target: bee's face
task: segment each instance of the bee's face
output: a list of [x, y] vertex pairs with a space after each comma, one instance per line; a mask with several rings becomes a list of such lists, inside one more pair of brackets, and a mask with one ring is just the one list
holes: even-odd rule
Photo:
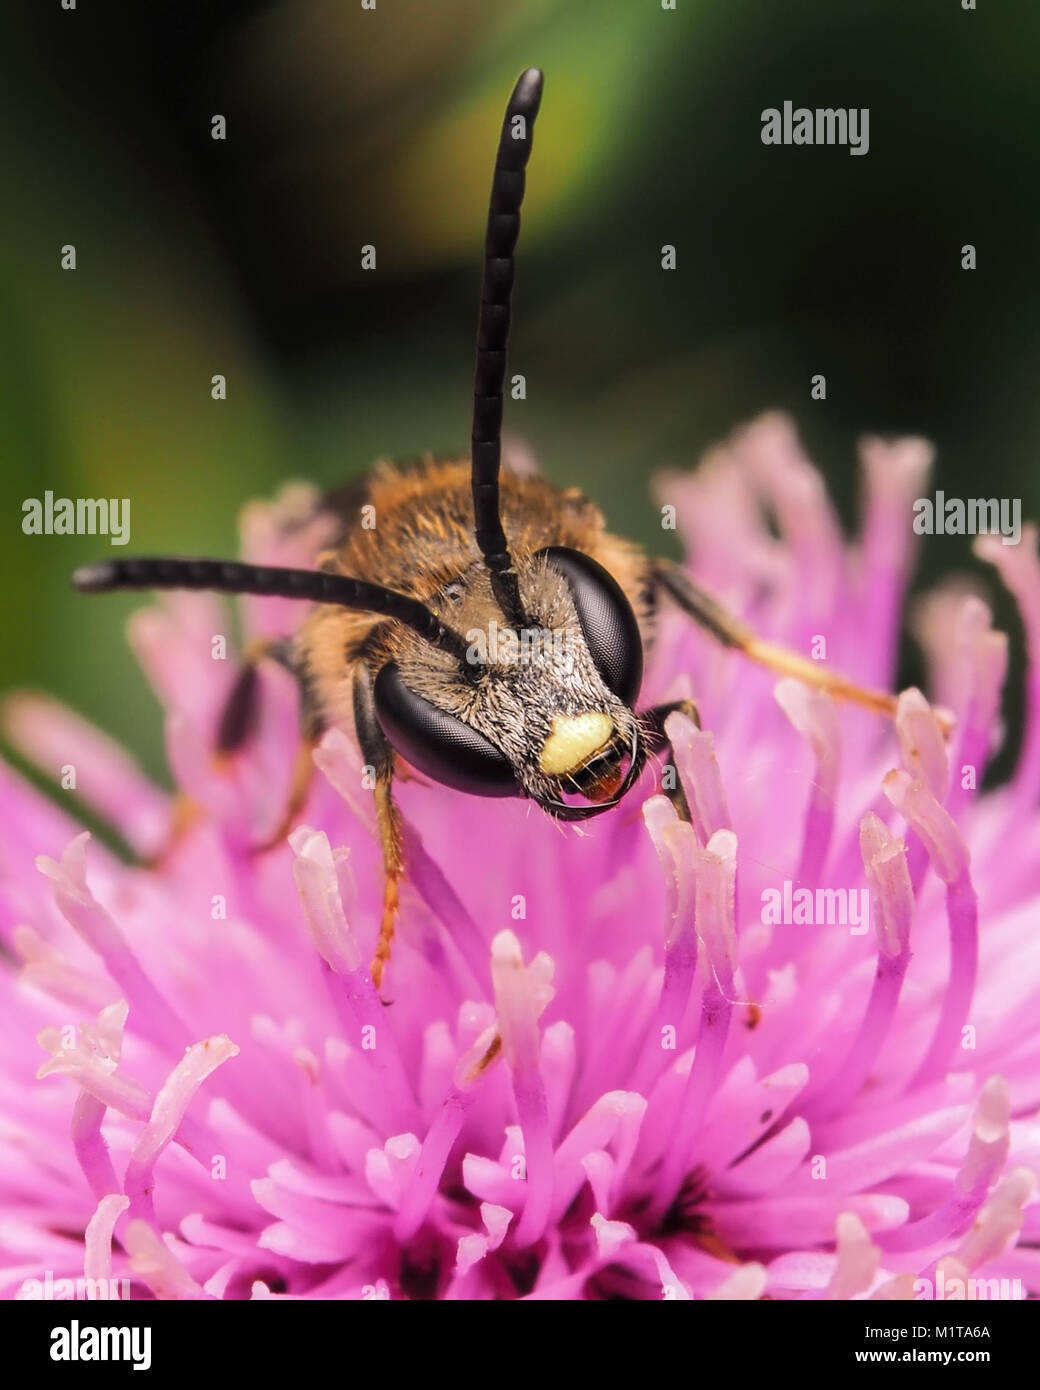
[[581, 819], [612, 807], [636, 777], [644, 756], [632, 707], [642, 675], [642, 650], [637, 622], [620, 588], [598, 564], [578, 552], [554, 548], [517, 566], [526, 624], [520, 632], [505, 625], [485, 570], [478, 565], [445, 590], [436, 606], [469, 643], [466, 665], [405, 635], [398, 660], [382, 669], [376, 682], [377, 711], [385, 733], [402, 757], [436, 780], [481, 795], [527, 795], [560, 819]]

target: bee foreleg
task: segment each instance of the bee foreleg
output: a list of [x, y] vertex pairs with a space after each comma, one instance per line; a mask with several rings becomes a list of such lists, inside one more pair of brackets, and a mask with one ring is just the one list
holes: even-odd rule
[[243, 663], [224, 706], [218, 726], [216, 750], [217, 761], [222, 761], [243, 746], [255, 729], [259, 710], [259, 689], [258, 670], [259, 662], [266, 657], [276, 660], [296, 677], [297, 671], [292, 659], [290, 643], [283, 641], [258, 639], [247, 645], [243, 654]]
[[276, 827], [252, 852], [261, 853], [282, 843], [305, 805], [314, 772], [313, 752], [320, 734], [320, 723], [306, 684], [294, 659], [292, 644], [286, 640], [257, 639], [245, 648], [242, 666], [225, 706], [218, 729], [216, 760], [219, 766], [244, 745], [255, 730], [259, 716], [260, 688], [257, 669], [261, 660], [270, 659], [283, 666], [298, 682], [301, 702], [301, 742], [296, 751], [285, 809]]
[[371, 674], [367, 665], [360, 661], [354, 678], [353, 701], [355, 728], [364, 764], [374, 778], [374, 793], [377, 824], [384, 864], [384, 895], [379, 935], [370, 971], [375, 988], [380, 990], [386, 965], [390, 957], [399, 903], [399, 886], [404, 866], [400, 819], [392, 794], [394, 767], [393, 751], [376, 718]]
[[313, 754], [318, 742], [318, 732], [308, 732], [306, 724], [294, 758], [288, 796], [283, 813], [275, 829], [259, 844], [253, 847], [253, 853], [262, 853], [283, 843], [303, 809], [306, 803], [314, 773]]
[[696, 586], [679, 566], [669, 561], [656, 561], [653, 567], [653, 579], [683, 611], [724, 645], [741, 652], [750, 659], [784, 676], [792, 677], [836, 697], [849, 700], [883, 714], [895, 715], [897, 698], [889, 693], [866, 688], [824, 666], [776, 644], [763, 640], [726, 609], [710, 594]]
[[[648, 753], [655, 753], [666, 749], [671, 756], [671, 747], [664, 728], [666, 717], [675, 712], [680, 712], [690, 719], [699, 729], [700, 725], [699, 711], [695, 702], [688, 699], [680, 699], [651, 707], [638, 713], [637, 717], [642, 733], [643, 743]], [[672, 763], [665, 770], [666, 774], [670, 771], [672, 776], [663, 778], [662, 789], [671, 802], [680, 818], [689, 821], [691, 817], [687, 800]]]
[[[297, 674], [291, 658], [291, 648], [288, 642], [258, 639], [247, 646], [243, 654], [243, 664], [235, 679], [219, 718], [213, 761], [218, 769], [226, 768], [232, 754], [244, 746], [255, 729], [258, 716], [259, 697], [258, 664], [264, 657], [270, 657], [286, 667], [293, 675]], [[185, 793], [178, 793], [174, 800], [170, 827], [165, 843], [147, 862], [153, 868], [163, 864], [201, 814], [201, 807]]]

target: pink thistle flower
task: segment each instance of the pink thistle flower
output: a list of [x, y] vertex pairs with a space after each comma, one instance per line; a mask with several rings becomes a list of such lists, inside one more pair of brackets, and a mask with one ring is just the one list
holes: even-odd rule
[[[977, 789], [997, 744], [1007, 645], [979, 598], [946, 588], [920, 604], [917, 625], [944, 720], [918, 690], [902, 693], [895, 725], [743, 663], [673, 612], [663, 613], [644, 692], [650, 699], [697, 698], [703, 729], [674, 714], [668, 728], [692, 820], [681, 822], [651, 776], [611, 816], [566, 832], [522, 803], [481, 801], [412, 780], [399, 787], [410, 870], [384, 1008], [366, 971], [380, 916], [380, 863], [359, 750], [341, 730], [325, 735], [305, 816], [283, 847], [254, 853], [285, 807], [296, 740], [295, 688], [277, 666], [262, 666], [263, 712], [254, 739], [222, 772], [208, 758], [233, 665], [210, 654], [229, 612], [210, 596], [171, 594], [133, 618], [129, 635], [166, 711], [169, 766], [200, 813], [157, 867], [129, 867], [9, 770], [1, 771], [0, 927], [10, 952], [0, 963], [0, 1294], [24, 1297], [30, 1278], [128, 1278], [138, 1298], [913, 1298], [922, 1281], [1017, 1279], [1016, 1292], [1040, 1296], [1040, 1029], [1040, 937], [1035, 930], [1040, 840], [1040, 573], [1034, 528], [1014, 547], [979, 541], [1022, 610], [1030, 656], [1026, 739], [1014, 779], [984, 796]], [[737, 435], [696, 473], [663, 479], [697, 578], [761, 632], [878, 688], [889, 684], [911, 551], [911, 508], [927, 477], [931, 451], [921, 440], [864, 443], [865, 515], [858, 544], [847, 548], [820, 481], [783, 418], [768, 416]], [[49, 701], [21, 696], [7, 705], [7, 736], [45, 770], [76, 769], [76, 791], [146, 862], [164, 843], [175, 808], [114, 743]], [[246, 512], [244, 551], [264, 563], [304, 563], [324, 538], [278, 524], [307, 500], [298, 490]], [[284, 603], [243, 601], [246, 636], [279, 632], [294, 617]]]

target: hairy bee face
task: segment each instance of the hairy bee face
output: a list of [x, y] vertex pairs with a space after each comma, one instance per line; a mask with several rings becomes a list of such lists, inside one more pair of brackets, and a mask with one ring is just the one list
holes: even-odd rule
[[385, 733], [399, 753], [421, 771], [443, 783], [482, 795], [527, 795], [561, 819], [581, 819], [615, 804], [639, 771], [643, 755], [632, 707], [641, 679], [642, 651], [637, 622], [619, 586], [595, 561], [578, 552], [551, 547], [516, 566], [526, 623], [520, 630], [506, 626], [485, 567], [476, 565], [447, 587], [431, 606], [468, 641], [465, 664], [404, 634], [395, 660], [383, 668], [376, 680], [376, 710]]

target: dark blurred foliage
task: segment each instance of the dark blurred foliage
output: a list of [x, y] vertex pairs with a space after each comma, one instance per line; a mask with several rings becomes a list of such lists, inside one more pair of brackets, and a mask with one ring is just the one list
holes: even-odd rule
[[[1033, 161], [1040, 9], [988, 0], [966, 13], [958, 0], [678, 1], [674, 13], [653, 0], [382, 0], [373, 13], [354, 0], [79, 2], [75, 12], [38, 0], [8, 19], [3, 57], [5, 218], [0, 233], [3, 335], [4, 684], [49, 688], [127, 739], [153, 770], [160, 765], [158, 713], [126, 649], [122, 623], [139, 598], [84, 599], [67, 592], [68, 570], [109, 547], [103, 539], [22, 536], [21, 500], [44, 494], [131, 497], [132, 551], [231, 552], [238, 506], [292, 476], [339, 483], [383, 455], [465, 451], [483, 218], [497, 125], [512, 79], [530, 62], [546, 71], [521, 244], [512, 368], [527, 375], [528, 401], [509, 406], [506, 426], [532, 446], [548, 476], [597, 496], [616, 528], [660, 549], [661, 535], [647, 480], [661, 466], [692, 465], [707, 446], [767, 406], [792, 412], [849, 525], [855, 518], [855, 441], [863, 432], [927, 434], [939, 447], [936, 483], [953, 496], [1021, 496], [1024, 515], [1040, 516], [1037, 189]], [[804, 106], [870, 107], [870, 152], [762, 146], [760, 112], [787, 99]], [[931, 539], [924, 547], [919, 583], [967, 566], [987, 583], [964, 538]], [[59, 270], [59, 247], [77, 245], [77, 271]], [[361, 244], [377, 245], [378, 270], [361, 271]], [[810, 376], [827, 375], [827, 401], [810, 400]], [[210, 400], [210, 377], [227, 375], [228, 400]], [[660, 270], [660, 246], [677, 246], [678, 270]], [[978, 246], [978, 270], [961, 270], [960, 247]], [[227, 141], [209, 138], [214, 113], [227, 117]], [[997, 617], [1021, 639], [1010, 605], [1001, 598]], [[909, 650], [904, 675], [920, 674]]]

